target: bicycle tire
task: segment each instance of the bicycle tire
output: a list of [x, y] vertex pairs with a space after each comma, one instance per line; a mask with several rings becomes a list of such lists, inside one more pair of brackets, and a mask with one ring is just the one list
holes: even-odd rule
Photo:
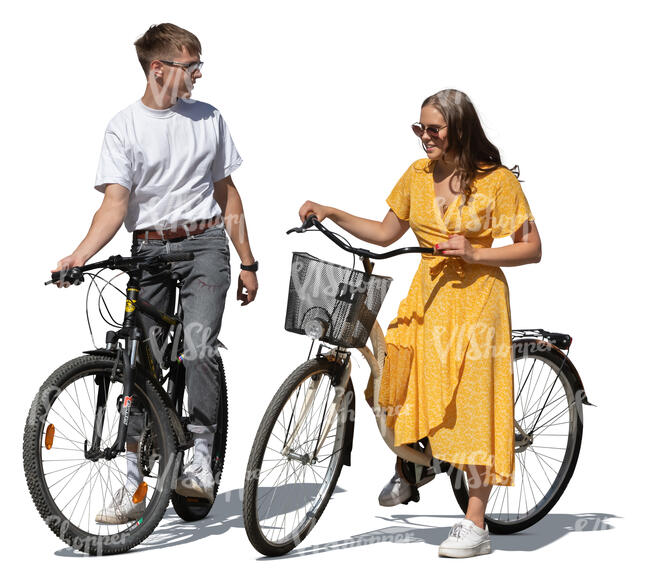
[[[347, 383], [341, 404], [327, 438], [327, 444], [332, 446], [332, 454], [319, 461], [330, 460], [322, 476], [311, 468], [315, 482], [309, 485], [304, 482], [307, 470], [313, 463], [301, 463], [303, 469], [296, 474], [294, 469], [290, 476], [302, 477], [302, 484], [294, 483], [284, 488], [277, 486], [268, 489], [261, 485], [272, 474], [263, 469], [265, 454], [272, 436], [279, 438], [274, 432], [277, 422], [283, 421], [279, 428], [285, 428], [285, 444], [291, 437], [289, 430], [295, 423], [291, 417], [287, 425], [284, 410], [296, 392], [293, 410], [294, 416], [301, 393], [305, 393], [304, 383], [321, 374], [312, 406], [319, 403], [318, 407], [314, 414], [320, 413], [331, 399], [328, 387], [338, 371], [339, 365], [324, 358], [316, 358], [303, 363], [288, 377], [276, 393], [266, 411], [258, 429], [248, 462], [244, 487], [243, 508], [244, 525], [250, 542], [261, 553], [267, 556], [279, 556], [287, 553], [297, 546], [315, 526], [327, 505], [338, 480], [342, 468], [349, 431], [347, 423], [348, 411], [353, 404], [353, 391], [351, 378]], [[277, 525], [269, 529], [267, 524], [272, 522], [270, 518], [286, 517], [288, 513], [276, 507], [276, 493], [280, 499], [283, 491], [288, 494], [292, 503], [302, 500], [308, 509], [296, 527], [282, 537], [272, 537], [270, 533], [279, 530]], [[291, 446], [297, 450], [302, 446], [306, 455], [316, 445], [314, 438], [308, 438], [298, 443], [292, 442]], [[309, 415], [309, 423], [300, 426], [300, 435], [305, 428], [308, 436], [319, 422]], [[297, 462], [295, 458], [282, 457], [278, 461]], [[267, 509], [260, 518], [260, 502]], [[319, 395], [326, 397], [321, 405]], [[334, 439], [328, 440], [333, 429]], [[271, 494], [270, 500], [265, 500]]]
[[[564, 492], [574, 472], [580, 451], [583, 429], [582, 396], [573, 372], [562, 367], [563, 354], [559, 352], [543, 341], [529, 340], [513, 341], [513, 372], [516, 381], [522, 374], [526, 379], [518, 385], [515, 381], [515, 419], [528, 435], [531, 431], [527, 426], [535, 426], [532, 443], [515, 453], [515, 486], [493, 486], [485, 513], [485, 519], [488, 529], [495, 534], [512, 534], [529, 528], [550, 512]], [[452, 465], [449, 474], [455, 497], [462, 510], [466, 513], [469, 497], [466, 475]], [[535, 373], [536, 362], [548, 367], [549, 374], [540, 395], [540, 401], [547, 395], [545, 404], [539, 408], [539, 401], [533, 404], [534, 412], [527, 412], [526, 407], [531, 407], [533, 390], [527, 390], [524, 403], [523, 389], [531, 376], [536, 379], [535, 389], [543, 374], [543, 366]], [[546, 478], [547, 488], [540, 488], [543, 479], [527, 477], [534, 466], [527, 466], [525, 454], [531, 450]], [[553, 379], [561, 383], [560, 390], [549, 405], [553, 405], [546, 414], [542, 413], [556, 384], [547, 384], [552, 373], [558, 376]], [[516, 500], [521, 506], [522, 495], [526, 511], [510, 512], [510, 503]], [[561, 463], [551, 482], [547, 470], [554, 470], [550, 461], [556, 460]], [[532, 499], [536, 490], [542, 495], [533, 507], [528, 505], [529, 495]], [[566, 412], [568, 416], [568, 423], [556, 422]], [[544, 435], [544, 430], [552, 426], [562, 427]], [[562, 439], [561, 430], [567, 430], [566, 445]], [[539, 449], [554, 450], [552, 457]], [[559, 446], [543, 446], [549, 442], [556, 442]], [[540, 434], [540, 419], [545, 426]], [[526, 494], [526, 485], [530, 490], [530, 494]], [[556, 413], [559, 405], [562, 412]], [[559, 450], [564, 450], [564, 454], [558, 454]], [[561, 438], [557, 442], [551, 438]], [[521, 368], [517, 367], [519, 361]]]
[[[221, 356], [218, 360], [220, 374], [217, 384], [220, 388], [219, 405], [219, 413], [217, 423], [217, 429], [214, 436], [212, 454], [212, 470], [215, 481], [214, 496], [216, 496], [223, 471], [226, 450], [228, 422], [228, 407], [226, 377]], [[188, 522], [201, 520], [207, 516], [212, 508], [213, 503], [206, 499], [185, 497], [172, 491], [171, 500], [175, 511], [180, 518]], [[189, 459], [193, 449], [188, 449], [185, 454], [184, 461]], [[183, 394], [187, 395], [186, 388]]]
[[[89, 415], [83, 414], [82, 405], [91, 408], [96, 400], [90, 393], [102, 378], [111, 399], [106, 401], [106, 412], [110, 418], [105, 419], [102, 434], [108, 431], [108, 439], [103, 438], [102, 449], [110, 446], [118, 433], [114, 410], [119, 421], [119, 392], [123, 391], [121, 366], [117, 367], [114, 383], [110, 381], [115, 361], [100, 355], [85, 355], [67, 362], [53, 372], [41, 387], [33, 400], [25, 426], [23, 440], [23, 464], [29, 491], [39, 513], [50, 529], [61, 539], [74, 548], [91, 555], [105, 555], [125, 552], [142, 542], [155, 528], [166, 510], [171, 492], [171, 484], [175, 471], [176, 439], [172, 429], [162, 391], [150, 383], [146, 378], [136, 377], [132, 398], [143, 406], [144, 412], [151, 421], [149, 441], [152, 452], [151, 469], [145, 479], [151, 482], [156, 477], [155, 490], [147, 489], [145, 500], [147, 504], [142, 517], [119, 525], [109, 525], [90, 521], [101, 495], [95, 488], [103, 491], [103, 503], [112, 502], [105, 499], [110, 491], [112, 499], [112, 478], [120, 487], [124, 473], [119, 470], [117, 458], [110, 461], [103, 459], [93, 462], [85, 458], [83, 438], [91, 445], [95, 408]], [[82, 487], [74, 507], [71, 511], [63, 502], [69, 496], [68, 486], [83, 467], [88, 467], [88, 476]], [[55, 486], [63, 481], [56, 476], [77, 464], [66, 467], [66, 462], [82, 462], [77, 470], [66, 474], [62, 479], [69, 478], [61, 489]], [[87, 488], [88, 499], [80, 515], [75, 514]], [[70, 412], [74, 405], [78, 407], [80, 418], [77, 422]], [[87, 508], [88, 518], [86, 530], [78, 524], [84, 519]], [[51, 464], [64, 461], [63, 468], [58, 470]], [[69, 424], [62, 415], [64, 411], [71, 417]], [[86, 389], [87, 399], [83, 397], [83, 385]], [[47, 445], [50, 428], [53, 433]], [[115, 526], [126, 526], [121, 531]]]

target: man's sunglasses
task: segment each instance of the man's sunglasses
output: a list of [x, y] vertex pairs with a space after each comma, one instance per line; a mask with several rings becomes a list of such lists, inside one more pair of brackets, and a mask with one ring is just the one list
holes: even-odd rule
[[440, 126], [426, 126], [420, 123], [415, 123], [410, 126], [417, 137], [422, 137], [425, 131], [432, 138], [438, 138], [441, 129], [446, 128], [446, 125]]
[[190, 75], [197, 71], [201, 69], [203, 62], [201, 61], [197, 61], [188, 63], [184, 63], [164, 60], [160, 59], [159, 61], [170, 66], [180, 67], [190, 74]]

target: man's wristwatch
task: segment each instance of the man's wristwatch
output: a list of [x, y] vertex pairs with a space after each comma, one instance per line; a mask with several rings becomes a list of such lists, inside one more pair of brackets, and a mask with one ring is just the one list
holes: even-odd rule
[[257, 272], [258, 268], [258, 261], [254, 261], [254, 263], [250, 265], [244, 265], [243, 262], [240, 266], [242, 270]]

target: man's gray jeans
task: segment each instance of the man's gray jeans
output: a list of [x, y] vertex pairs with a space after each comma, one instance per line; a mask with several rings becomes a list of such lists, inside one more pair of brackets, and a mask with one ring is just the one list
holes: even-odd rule
[[[219, 397], [217, 382], [218, 369], [217, 358], [218, 354], [217, 338], [220, 331], [226, 296], [231, 280], [228, 239], [223, 225], [212, 227], [200, 234], [175, 241], [134, 239], [132, 254], [149, 256], [189, 251], [194, 252], [194, 260], [172, 263], [173, 270], [179, 274], [183, 283], [180, 291], [183, 319], [183, 335], [184, 343], [183, 360], [186, 370], [186, 386], [188, 391], [190, 422], [188, 429], [196, 434], [216, 431]], [[147, 301], [159, 310], [173, 313], [175, 305], [174, 281], [162, 278], [153, 284], [147, 282], [151, 274], [143, 272], [142, 286], [138, 297]], [[155, 321], [144, 315], [140, 315], [145, 332], [144, 338], [148, 340], [155, 354], [161, 349], [165, 335]], [[141, 431], [141, 422], [136, 416], [128, 431], [129, 441], [138, 441]]]

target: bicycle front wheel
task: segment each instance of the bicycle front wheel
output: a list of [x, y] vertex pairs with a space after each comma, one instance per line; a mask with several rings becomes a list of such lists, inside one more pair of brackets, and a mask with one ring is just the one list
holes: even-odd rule
[[326, 507], [340, 474], [347, 445], [348, 419], [353, 408], [353, 392], [351, 378], [344, 389], [338, 385], [337, 376], [339, 365], [324, 358], [316, 358], [306, 362], [295, 370], [282, 385], [272, 400], [259, 427], [248, 462], [244, 489], [243, 510], [244, 523], [249, 540], [260, 553], [270, 556], [286, 554], [301, 542], [315, 525]]
[[[485, 520], [490, 532], [497, 534], [510, 534], [526, 529], [540, 520], [553, 508], [566, 488], [575, 469], [580, 449], [583, 427], [581, 394], [573, 373], [563, 366], [563, 355], [541, 341], [522, 340], [513, 342], [514, 403], [515, 413], [515, 474], [513, 487], [493, 485], [486, 508]], [[466, 474], [455, 468], [450, 468], [450, 479], [458, 503], [466, 513], [469, 498]]]
[[94, 430], [100, 433], [100, 450], [104, 451], [112, 446], [117, 437], [123, 393], [123, 376], [120, 364], [114, 369], [114, 360], [100, 356], [87, 355], [74, 359], [57, 369], [44, 383], [33, 401], [25, 427], [23, 441], [23, 465], [30, 493], [41, 516], [54, 533], [74, 548], [92, 555], [111, 554], [125, 552], [145, 539], [160, 521], [169, 501], [176, 450], [176, 443], [161, 392], [149, 382], [137, 377], [131, 398], [133, 419], [137, 408], [140, 429], [136, 461], [144, 480], [131, 495], [123, 491], [127, 476], [127, 460], [124, 452], [111, 459], [104, 454], [94, 457], [88, 454], [92, 444]]

